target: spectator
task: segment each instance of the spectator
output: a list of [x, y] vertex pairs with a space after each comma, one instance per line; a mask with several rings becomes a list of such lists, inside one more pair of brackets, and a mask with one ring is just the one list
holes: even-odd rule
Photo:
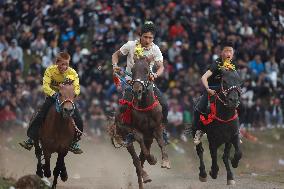
[[[112, 88], [112, 73], [110, 67], [110, 57], [114, 50], [130, 39], [136, 40], [144, 20], [153, 20], [159, 27], [159, 31], [155, 37], [155, 42], [160, 46], [164, 58], [165, 74], [156, 83], [168, 97], [169, 102], [179, 99], [188, 99], [191, 103], [193, 98], [199, 95], [201, 90], [200, 77], [206, 67], [219, 56], [220, 52], [219, 42], [228, 39], [234, 42], [236, 47], [235, 57], [241, 76], [245, 82], [242, 97], [246, 116], [241, 118], [241, 122], [248, 126], [260, 128], [259, 124], [269, 122], [274, 123], [276, 118], [263, 120], [265, 106], [274, 107], [268, 103], [275, 98], [280, 98], [282, 102], [284, 81], [284, 57], [283, 12], [275, 1], [270, 2], [249, 0], [245, 2], [215, 0], [210, 3], [186, 1], [162, 0], [157, 7], [155, 1], [145, 1], [136, 5], [127, 0], [120, 4], [114, 1], [105, 1], [101, 0], [93, 1], [35, 1], [5, 1], [1, 4], [0, 23], [0, 112], [6, 104], [16, 103], [20, 110], [15, 110], [17, 118], [27, 122], [43, 98], [39, 85], [42, 81], [40, 76], [46, 67], [50, 65], [58, 52], [66, 50], [71, 53], [73, 66], [77, 69], [81, 81], [82, 95], [79, 100], [80, 107], [83, 115], [87, 119], [92, 119], [90, 115], [93, 110], [91, 102], [96, 99], [100, 102], [98, 106], [106, 113], [114, 111], [117, 107], [117, 99], [120, 94]], [[187, 111], [192, 112], [180, 100], [177, 106], [182, 106], [181, 112], [188, 121]], [[13, 100], [12, 96], [17, 96], [17, 101]], [[28, 113], [25, 115], [19, 114], [23, 111]], [[257, 122], [259, 117], [264, 122]]]
[[23, 70], [24, 66], [23, 57], [23, 51], [21, 47], [19, 46], [18, 45], [16, 38], [15, 40], [14, 38], [11, 42], [11, 46], [9, 47], [7, 52], [8, 54], [12, 59], [12, 60], [17, 61], [20, 65], [21, 70]]
[[278, 128], [284, 128], [283, 121], [283, 111], [280, 103], [280, 99], [278, 98], [276, 98], [272, 100], [270, 106], [266, 112], [267, 126], [268, 128], [272, 128], [276, 126]]

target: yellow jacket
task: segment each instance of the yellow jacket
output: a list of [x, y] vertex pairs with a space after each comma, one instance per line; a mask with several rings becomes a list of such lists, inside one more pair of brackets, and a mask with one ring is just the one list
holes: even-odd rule
[[43, 79], [43, 90], [46, 95], [51, 96], [57, 92], [59, 91], [59, 84], [63, 83], [63, 82], [66, 78], [74, 80], [73, 84], [74, 86], [74, 91], [77, 97], [80, 93], [80, 91], [79, 78], [77, 73], [73, 68], [69, 67], [68, 68], [63, 74], [60, 73], [57, 67], [57, 65], [50, 65], [45, 71]]

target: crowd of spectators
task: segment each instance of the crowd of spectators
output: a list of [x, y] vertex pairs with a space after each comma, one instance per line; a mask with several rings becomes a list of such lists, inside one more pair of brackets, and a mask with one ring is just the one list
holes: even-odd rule
[[[169, 121], [170, 129], [173, 135], [179, 136], [183, 123], [190, 123], [192, 119], [193, 99], [198, 96], [203, 89], [199, 79], [206, 69], [218, 56], [220, 52], [219, 41], [230, 40], [235, 44], [235, 60], [244, 83], [242, 91], [241, 124], [248, 128], [260, 128], [283, 127], [284, 89], [284, 9], [282, 1], [272, 0], [249, 0], [245, 1], [233, 0], [224, 1], [220, 0], [147, 0], [143, 1], [133, 0], [25, 0], [18, 1], [6, 0], [0, 0], [0, 122], [13, 120], [19, 125], [27, 126], [31, 115], [43, 101], [44, 97], [41, 88], [42, 77], [46, 67], [52, 64], [56, 53], [60, 51], [67, 51], [72, 55], [71, 66], [76, 69], [80, 77], [81, 89], [81, 95], [77, 102], [88, 129], [99, 135], [106, 125], [107, 116], [116, 109], [120, 94], [116, 92], [113, 84], [112, 77], [111, 54], [127, 41], [137, 39], [142, 25], [145, 20], [152, 20], [158, 29], [155, 38], [155, 42], [161, 49], [164, 58], [165, 74], [155, 82], [168, 98], [169, 106]], [[121, 59], [120, 64], [125, 64], [125, 60]]]

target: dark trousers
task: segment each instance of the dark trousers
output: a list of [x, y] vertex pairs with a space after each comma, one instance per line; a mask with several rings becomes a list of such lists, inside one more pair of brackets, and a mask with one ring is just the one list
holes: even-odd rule
[[46, 98], [43, 104], [39, 110], [35, 115], [31, 121], [30, 125], [27, 131], [27, 136], [31, 138], [32, 139], [37, 139], [38, 137], [39, 129], [43, 122], [45, 118], [50, 107], [54, 104], [55, 101], [56, 100], [51, 97], [46, 97]]
[[[193, 129], [201, 129], [200, 121], [200, 114], [202, 114], [206, 116], [210, 113], [210, 106], [208, 100], [208, 95], [209, 95], [207, 91], [205, 90], [204, 90], [200, 99], [195, 107], [197, 111], [195, 111], [194, 116], [194, 120]], [[210, 86], [210, 89], [217, 90], [221, 87], [219, 86]], [[210, 99], [211, 100], [212, 100], [211, 96]]]
[[[38, 138], [39, 130], [39, 129], [43, 122], [51, 106], [55, 103], [55, 99], [54, 99], [51, 97], [46, 97], [45, 101], [35, 116], [31, 121], [30, 125], [27, 131], [27, 136], [34, 140]], [[72, 116], [75, 122], [75, 123], [80, 131], [83, 132], [83, 122], [78, 110], [76, 106], [75, 107], [75, 108], [73, 116]]]
[[163, 123], [168, 123], [167, 117], [168, 115], [168, 108], [169, 110], [168, 106], [167, 101], [165, 97], [159, 89], [155, 86], [153, 89], [154, 91], [154, 95], [156, 95], [162, 107], [163, 121]]
[[[154, 95], [157, 96], [158, 100], [162, 107], [163, 121], [163, 123], [167, 123], [168, 110], [168, 106], [167, 101], [163, 94], [162, 93], [157, 87], [153, 87]], [[122, 98], [128, 101], [131, 101], [133, 97], [132, 92], [130, 87], [127, 87], [125, 90], [124, 94]], [[119, 110], [121, 111], [119, 112], [124, 112], [127, 108], [127, 107], [125, 104], [124, 106], [120, 106]]]

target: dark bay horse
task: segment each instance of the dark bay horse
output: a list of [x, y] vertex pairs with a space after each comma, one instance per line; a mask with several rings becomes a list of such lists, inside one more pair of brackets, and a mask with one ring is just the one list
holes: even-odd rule
[[[51, 153], [57, 153], [58, 155], [55, 167], [53, 171], [54, 178], [52, 188], [56, 188], [58, 175], [60, 175], [62, 181], [67, 181], [68, 177], [64, 161], [64, 157], [67, 155], [69, 147], [75, 135], [75, 124], [71, 116], [74, 112], [75, 107], [74, 102], [74, 87], [72, 83], [67, 83], [60, 86], [59, 95], [56, 101], [56, 104], [51, 107], [44, 122], [39, 131], [39, 140], [35, 141], [35, 151], [38, 161], [36, 174], [42, 178], [44, 172], [44, 176], [51, 177], [50, 164]], [[46, 163], [42, 166], [41, 159], [42, 153]]]
[[162, 135], [163, 128], [161, 127], [162, 115], [162, 108], [158, 100], [154, 95], [153, 88], [153, 82], [149, 81], [150, 69], [149, 62], [147, 58], [141, 58], [136, 60], [134, 65], [132, 69], [132, 80], [130, 97], [126, 99], [133, 99], [128, 102], [128, 107], [130, 111], [132, 121], [130, 125], [125, 126], [121, 121], [120, 114], [117, 115], [115, 119], [116, 131], [116, 135], [121, 136], [124, 140], [128, 134], [132, 133], [135, 141], [139, 143], [141, 150], [139, 157], [136, 152], [132, 143], [126, 147], [131, 156], [133, 160], [133, 163], [136, 168], [137, 178], [138, 176], [139, 189], [143, 189], [143, 183], [152, 182], [148, 175], [143, 169], [143, 166], [146, 160], [150, 165], [154, 165], [157, 163], [157, 159], [150, 153], [150, 149], [154, 138], [155, 138], [161, 150], [162, 154], [162, 163], [160, 167], [170, 169], [170, 163], [168, 159], [168, 156], [165, 150], [165, 144]]
[[[235, 149], [234, 157], [231, 160], [231, 164], [233, 168], [237, 168], [239, 161], [242, 157], [242, 153], [240, 149], [239, 128], [239, 121], [237, 112], [237, 108], [240, 103], [240, 94], [241, 92], [240, 87], [242, 83], [239, 75], [236, 71], [223, 69], [222, 71], [223, 77], [221, 83], [221, 89], [216, 92], [215, 96], [211, 97], [211, 115], [208, 115], [207, 121], [210, 120], [209, 122], [203, 124], [200, 120], [200, 114], [196, 109], [194, 112], [194, 117], [193, 124], [196, 124], [198, 120], [202, 126], [202, 130], [207, 133], [207, 138], [209, 142], [209, 148], [212, 160], [211, 170], [209, 173], [212, 178], [216, 179], [218, 174], [219, 168], [217, 162], [217, 150], [222, 144], [226, 144], [225, 145], [224, 153], [222, 158], [226, 168], [227, 174], [227, 184], [230, 185], [235, 184], [232, 171], [231, 170], [229, 162], [231, 145], [233, 145]], [[200, 181], [205, 182], [207, 181], [207, 176], [203, 159], [203, 150], [202, 143], [200, 143], [196, 146], [196, 150], [200, 160], [199, 175]], [[194, 136], [196, 131], [192, 130]]]

